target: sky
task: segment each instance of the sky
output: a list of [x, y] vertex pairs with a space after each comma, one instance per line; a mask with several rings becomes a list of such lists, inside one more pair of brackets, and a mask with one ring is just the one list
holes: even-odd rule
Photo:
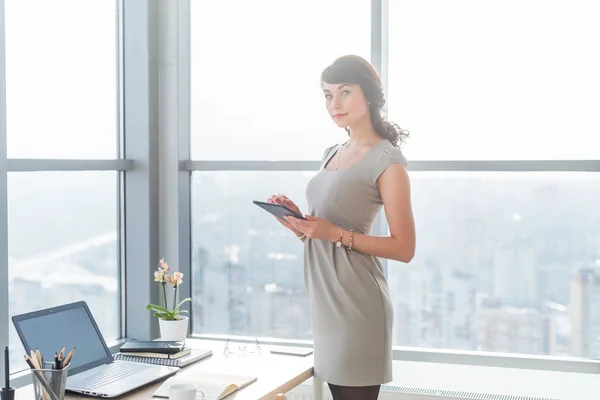
[[[582, 0], [567, 2], [533, 0], [525, 1], [418, 1], [392, 0], [389, 7], [388, 117], [412, 134], [404, 150], [409, 160], [564, 159], [598, 159], [600, 120], [596, 117], [600, 104], [600, 54], [595, 50], [600, 27], [595, 21], [600, 5]], [[312, 0], [294, 4], [275, 0], [214, 2], [191, 0], [191, 146], [193, 159], [216, 160], [320, 160], [324, 148], [345, 139], [345, 132], [335, 126], [326, 113], [319, 80], [320, 72], [339, 55], [351, 53], [370, 58], [370, 1]], [[103, 0], [6, 0], [7, 128], [8, 158], [115, 158], [117, 146], [116, 25], [114, 2]]]

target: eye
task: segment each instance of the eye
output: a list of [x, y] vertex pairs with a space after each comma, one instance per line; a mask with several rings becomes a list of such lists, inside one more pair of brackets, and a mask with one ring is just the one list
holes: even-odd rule
[[344, 95], [350, 94], [350, 91], [348, 90], [343, 90], [342, 93]]
[[331, 94], [325, 94], [325, 98], [329, 100], [333, 97]]

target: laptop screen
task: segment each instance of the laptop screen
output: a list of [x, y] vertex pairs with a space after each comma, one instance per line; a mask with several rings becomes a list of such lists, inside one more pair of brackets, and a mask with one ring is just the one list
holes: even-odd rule
[[39, 349], [45, 361], [53, 362], [55, 352], [60, 352], [62, 348], [66, 346], [65, 357], [71, 349], [76, 347], [69, 368], [69, 375], [106, 363], [114, 361], [112, 356], [87, 306], [83, 301], [71, 304], [13, 317], [13, 322], [26, 350], [31, 349]]

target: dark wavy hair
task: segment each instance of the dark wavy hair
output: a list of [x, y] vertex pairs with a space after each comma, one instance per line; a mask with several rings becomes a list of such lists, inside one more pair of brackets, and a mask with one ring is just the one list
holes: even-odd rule
[[[333, 63], [323, 70], [321, 77], [321, 81], [329, 84], [346, 83], [359, 85], [369, 105], [370, 118], [376, 132], [379, 136], [390, 141], [395, 147], [400, 147], [409, 136], [409, 132], [404, 130], [394, 123], [389, 121], [383, 116], [382, 111], [385, 104], [385, 99], [380, 78], [372, 65], [364, 59], [355, 55], [347, 55], [336, 59]], [[350, 135], [348, 128], [346, 129]]]

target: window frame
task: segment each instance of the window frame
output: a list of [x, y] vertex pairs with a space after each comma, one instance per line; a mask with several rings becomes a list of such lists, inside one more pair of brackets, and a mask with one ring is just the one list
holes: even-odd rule
[[[127, 338], [150, 339], [158, 337], [158, 322], [145, 308], [146, 304], [158, 301], [158, 291], [151, 275], [159, 258], [165, 257], [174, 268], [191, 278], [191, 176], [194, 171], [305, 171], [319, 169], [319, 161], [212, 161], [190, 160], [190, 0], [178, 0], [171, 2], [139, 2], [116, 0], [119, 33], [117, 47], [119, 63], [118, 83], [119, 87], [118, 151], [113, 160], [6, 159], [6, 94], [4, 18], [4, 0], [0, 0], [0, 254], [7, 254], [7, 172], [32, 171], [119, 171], [119, 217], [121, 312], [121, 340], [116, 341], [114, 349]], [[600, 361], [568, 358], [401, 347], [393, 347], [394, 359], [414, 361], [592, 373], [600, 373]], [[480, 161], [416, 161], [410, 163], [410, 171], [500, 171], [523, 172], [546, 171], [600, 172], [600, 160]], [[388, 76], [388, 0], [371, 0], [371, 61], [380, 72], [386, 93]], [[0, 319], [9, 320], [8, 299], [8, 260], [4, 256], [0, 260], [0, 272], [5, 277], [0, 284]], [[260, 343], [311, 347], [311, 341], [259, 338]], [[383, 235], [388, 232], [385, 219], [380, 213], [373, 232]], [[223, 341], [231, 336], [195, 333], [194, 337]], [[185, 279], [180, 292], [182, 298], [191, 295], [191, 279]], [[0, 342], [8, 342], [8, 325], [4, 324], [0, 331]], [[22, 386], [31, 377], [27, 374], [13, 381], [13, 386]], [[255, 337], [235, 336], [241, 342], [253, 342]], [[190, 330], [194, 322], [190, 314]]]
[[[7, 255], [0, 257], [0, 271], [3, 279], [0, 279], [0, 320], [7, 321], [9, 320], [8, 310], [9, 306], [8, 289], [8, 269], [7, 208], [7, 166], [6, 135], [6, 84], [5, 61], [5, 9], [4, 0], [0, 0], [0, 255]], [[4, 323], [0, 325], [0, 343], [9, 343], [9, 329], [8, 324]], [[0, 372], [4, 377], [4, 362], [0, 367]]]

